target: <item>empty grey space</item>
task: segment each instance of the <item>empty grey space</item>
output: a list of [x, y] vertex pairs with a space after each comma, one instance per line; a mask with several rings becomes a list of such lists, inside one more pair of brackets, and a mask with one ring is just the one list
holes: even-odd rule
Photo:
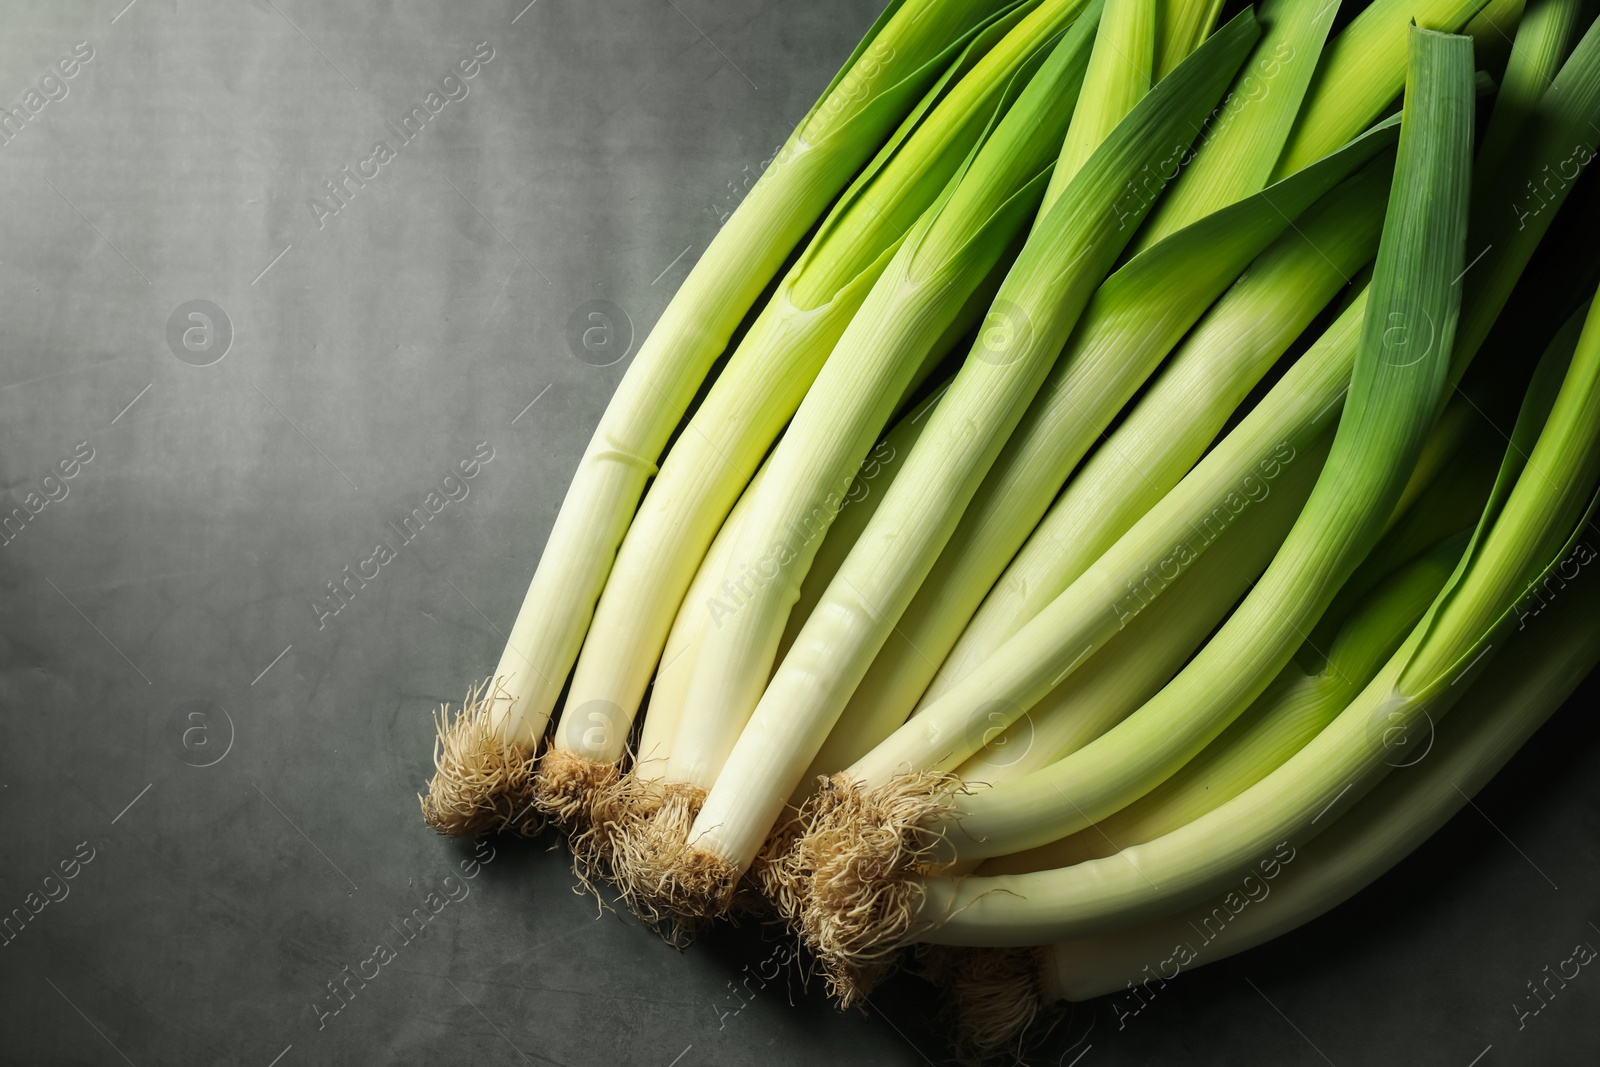
[[[0, 916], [25, 911], [0, 948], [0, 1064], [468, 1064], [700, 1066], [710, 1064], [918, 1064], [944, 1061], [946, 1012], [929, 985], [896, 978], [861, 1012], [841, 1014], [779, 965], [792, 948], [770, 930], [721, 928], [683, 953], [580, 894], [554, 840], [451, 842], [424, 829], [415, 797], [431, 770], [432, 713], [493, 667], [581, 450], [628, 362], [576, 357], [570, 337], [594, 300], [619, 308], [617, 344], [643, 336], [745, 189], [878, 13], [866, 0], [500, 0], [313, 3], [309, 0], [0, 2], [0, 107], [24, 109], [0, 145], [0, 469], [8, 510], [34, 500], [0, 547]], [[1294, 936], [1180, 979], [1141, 1002], [1078, 1005], [1035, 1054], [1039, 1064], [1579, 1065], [1600, 1049], [1600, 975], [1586, 968], [1531, 1015], [1530, 988], [1584, 942], [1600, 947], [1600, 758], [1590, 685], [1445, 831], [1370, 891]]]

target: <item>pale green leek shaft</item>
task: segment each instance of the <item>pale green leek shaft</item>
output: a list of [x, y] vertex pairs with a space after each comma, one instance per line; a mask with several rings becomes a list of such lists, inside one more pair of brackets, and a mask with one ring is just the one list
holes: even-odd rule
[[1098, 14], [1093, 4], [1048, 55], [994, 131], [935, 205], [913, 227], [849, 324], [776, 448], [771, 467], [740, 534], [727, 578], [745, 585], [737, 610], [708, 628], [691, 683], [689, 710], [671, 755], [670, 778], [708, 789], [764, 687], [777, 644], [800, 583], [861, 462], [930, 349], [1030, 217], [1042, 194], [1081, 79]]
[[1541, 377], [1555, 380], [1555, 397], [1547, 402], [1545, 384], [1536, 376], [1507, 454], [1502, 479], [1463, 560], [1427, 615], [1370, 685], [1305, 747], [1252, 788], [1183, 827], [1114, 857], [1032, 874], [992, 878], [929, 880], [925, 888], [920, 936], [951, 944], [1026, 945], [1086, 935], [1156, 916], [1218, 891], [1264, 856], [1293, 852], [1331, 827], [1393, 769], [1391, 738], [1449, 726], [1446, 714], [1530, 614], [1535, 595], [1558, 588], [1585, 597], [1561, 576], [1581, 573], [1593, 553], [1583, 541], [1596, 507], [1595, 487], [1600, 461], [1600, 301], [1591, 307], [1570, 363], [1559, 340], [1546, 355]]
[[992, 0], [906, 0], [892, 4], [703, 254], [638, 351], [593, 434], [566, 495], [496, 670], [491, 720], [505, 740], [526, 750], [536, 745], [572, 664], [632, 513], [670, 435], [732, 333], [797, 242], [937, 78], [970, 31], [1002, 4]]
[[1283, 668], [1337, 591], [1377, 540], [1409, 477], [1444, 395], [1462, 290], [1455, 283], [1464, 264], [1474, 99], [1470, 39], [1413, 29], [1408, 92], [1393, 186], [1368, 298], [1350, 389], [1327, 463], [1304, 511], [1271, 566], [1214, 638], [1154, 700], [1095, 743], [1031, 779], [964, 800], [957, 849], [970, 856], [1018, 851], [1083, 828], [1159, 785], [1221, 732]]
[[934, 200], [1004, 111], [1015, 91], [1013, 83], [1076, 15], [1087, 0], [1046, 0], [1031, 9], [1019, 7], [985, 25], [867, 170], [844, 195], [761, 312], [662, 465], [624, 538], [589, 629], [554, 742], [556, 748], [601, 763], [620, 759], [636, 712], [684, 594], [716, 531], [768, 448], [797, 408], [821, 366], [909, 228]]
[[[1183, 768], [1145, 796], [1088, 828], [1037, 849], [989, 861], [979, 872], [986, 875], [1051, 869], [1107, 856], [1175, 830], [1225, 803], [1268, 775], [1302, 747], [1347, 706], [1393, 654], [1431, 604], [1459, 560], [1467, 540], [1465, 530], [1388, 577], [1353, 617], [1346, 620], [1326, 649], [1318, 669], [1308, 672], [1297, 663], [1289, 663], [1244, 714]], [[1396, 733], [1391, 739], [1397, 763], [1421, 755], [1422, 741], [1407, 748], [1408, 739]]]
[[1129, 174], [1187, 149], [1195, 118], [1218, 97], [1258, 35], [1253, 18], [1247, 11], [1222, 29], [1134, 107], [1072, 180], [1028, 241], [998, 293], [986, 330], [932, 417], [932, 424], [767, 688], [695, 822], [689, 841], [741, 870], [754, 858], [788, 796], [836, 721], [852, 692], [954, 530], [957, 521], [1040, 385], [1085, 306], [1133, 232], [1111, 207]]
[[1257, 869], [1252, 880], [1191, 908], [1132, 927], [1050, 946], [1044, 963], [1045, 999], [1080, 1001], [1141, 986], [1151, 994], [1164, 986], [1166, 977], [1232, 956], [1287, 932], [1327, 912], [1366, 887], [1419, 846], [1467, 804], [1571, 694], [1600, 659], [1600, 617], [1591, 591], [1561, 599], [1516, 637], [1510, 651], [1494, 671], [1477, 681], [1433, 734], [1426, 759], [1396, 769], [1314, 841], [1296, 849], [1290, 862], [1265, 868], [1278, 876], [1269, 880]]
[[1252, 265], [1205, 316], [1108, 441], [1084, 464], [994, 585], [948, 655], [920, 703], [925, 706], [965, 676], [1063, 590], [1180, 481], [1202, 455], [1249, 392], [1321, 310], [1375, 252], [1393, 161], [1386, 157], [1371, 164], [1311, 208]]

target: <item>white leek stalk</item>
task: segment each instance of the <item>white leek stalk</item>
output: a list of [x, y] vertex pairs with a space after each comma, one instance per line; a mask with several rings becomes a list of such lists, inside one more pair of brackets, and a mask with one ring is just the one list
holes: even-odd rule
[[1288, 232], [1259, 257], [1202, 320], [1116, 431], [1084, 466], [1008, 566], [961, 635], [919, 704], [925, 707], [972, 670], [1070, 584], [1182, 478], [1204, 452], [1254, 386], [1338, 290], [1375, 253], [1392, 164], [1386, 159], [1374, 162], [1307, 211]]
[[1285, 847], [1297, 849], [1334, 824], [1392, 770], [1390, 739], [1397, 734], [1418, 737], [1428, 724], [1438, 726], [1518, 625], [1522, 598], [1547, 584], [1558, 567], [1572, 559], [1595, 508], [1595, 482], [1600, 473], [1600, 317], [1592, 306], [1569, 364], [1555, 345], [1540, 368], [1560, 384], [1547, 417], [1539, 398], [1545, 388], [1537, 377], [1512, 440], [1536, 436], [1532, 449], [1508, 451], [1502, 480], [1454, 577], [1405, 644], [1361, 694], [1311, 742], [1266, 778], [1227, 803], [1171, 833], [1108, 858], [1046, 872], [1002, 877], [928, 881], [917, 935], [940, 943], [1002, 946], [1040, 944], [1114, 929], [1184, 906], [1220, 890], [1259, 859]]
[[440, 832], [474, 836], [493, 828], [531, 829], [538, 821], [529, 819], [534, 752], [574, 659], [630, 518], [665, 444], [732, 333], [794, 246], [960, 50], [966, 35], [1000, 5], [996, 0], [896, 0], [886, 11], [701, 257], [634, 357], [583, 455], [496, 669], [452, 720], [439, 714], [434, 777], [421, 804], [425, 821]]
[[804, 580], [779, 645], [776, 660], [780, 662], [823, 595], [905, 465], [905, 461], [929, 423], [931, 414], [951, 384], [947, 380], [938, 384], [927, 397], [899, 419], [867, 456], [845, 499], [845, 503], [823, 542]]
[[1591, 597], [1565, 596], [1516, 635], [1504, 661], [1472, 686], [1433, 735], [1425, 759], [1400, 766], [1313, 841], [1275, 855], [1226, 892], [1172, 914], [1126, 928], [1029, 950], [972, 950], [944, 967], [957, 998], [962, 1043], [972, 1053], [987, 1054], [1014, 1048], [1053, 1003], [1124, 994], [1110, 1005], [1119, 1023], [1182, 974], [1255, 947], [1315, 919], [1352, 897], [1400, 862], [1461, 810], [1563, 703], [1600, 660], [1600, 611], [1595, 611]]
[[1368, 684], [1421, 618], [1451, 574], [1468, 542], [1464, 531], [1385, 579], [1374, 595], [1336, 633], [1316, 669], [1307, 672], [1298, 662], [1287, 665], [1254, 703], [1199, 755], [1153, 791], [1090, 827], [1038, 848], [988, 861], [977, 872], [986, 875], [1045, 870], [1112, 855], [1123, 848], [1149, 841], [1183, 826], [1243, 792], [1278, 767], [1313, 738]]
[[1076, 14], [1086, 0], [1048, 0], [1033, 7], [1024, 4], [985, 25], [860, 178], [847, 190], [760, 313], [668, 455], [627, 531], [594, 614], [550, 750], [541, 761], [535, 792], [541, 812], [566, 825], [582, 823], [588, 798], [606, 793], [617, 777], [630, 727], [687, 587], [718, 527], [764, 454], [797, 407], [824, 361], [910, 227], [938, 195], [1005, 108], [1011, 84]]
[[[966, 855], [997, 855], [1035, 846], [1084, 827], [1142, 795], [1176, 771], [1227, 726], [1285, 665], [1337, 591], [1377, 540], [1413, 469], [1445, 392], [1461, 290], [1453, 282], [1464, 264], [1472, 126], [1471, 53], [1468, 39], [1414, 30], [1409, 94], [1391, 193], [1348, 394], [1329, 457], [1309, 501], [1274, 562], [1220, 631], [1161, 694], [1105, 737], [1031, 779], [965, 801], [955, 836]], [[1063, 793], [1034, 805], [1039, 790], [1064, 787]]]
[[1127, 177], [1191, 139], [1195, 115], [1218, 96], [1257, 35], [1253, 19], [1247, 12], [1222, 29], [1137, 104], [1071, 181], [1030, 238], [1001, 288], [990, 316], [999, 316], [1003, 339], [982, 338], [942, 401], [899, 478], [766, 690], [691, 829], [689, 868], [715, 872], [711, 885], [731, 884], [753, 860], [784, 803], [839, 715], [854, 688], [948, 539], [959, 517], [1043, 379], [1090, 297], [1132, 233], [1108, 208]]
[[[651, 690], [634, 762], [627, 780], [598, 786], [588, 800], [589, 810], [568, 839], [580, 883], [592, 889], [598, 876], [609, 877], [619, 829], [659, 804], [672, 744], [684, 713], [690, 679], [705, 629], [721, 611], [732, 611], [742, 593], [724, 581], [738, 532], [766, 470], [765, 462], [738, 500], [712, 542], [673, 622]], [[936, 389], [895, 424], [867, 459], [827, 544], [841, 543], [847, 547], [864, 526], [902, 465], [897, 461], [913, 446], [942, 390]], [[844, 554], [831, 562], [820, 557], [800, 600], [815, 603]], [[609, 728], [609, 721], [595, 722], [597, 728]], [[814, 578], [818, 587], [808, 588]]]
[[[1257, 254], [1289, 227], [1294, 216], [1394, 141], [1395, 126], [1386, 123], [1325, 159], [1265, 191], [1211, 215], [1134, 258], [1102, 285], [1023, 419], [1006, 444], [907, 612], [852, 696], [824, 755], [813, 762], [812, 774], [832, 773], [860, 756], [903, 722], [996, 578], [1051, 505], [1071, 471], [1170, 349]], [[1347, 255], [1345, 245], [1333, 258]]]
[[707, 630], [697, 659], [686, 715], [673, 744], [663, 807], [632, 836], [622, 888], [632, 907], [648, 918], [665, 917], [655, 898], [690, 900], [698, 895], [692, 887], [678, 893], [676, 869], [689, 822], [760, 694], [797, 589], [855, 473], [930, 348], [1022, 228], [1041, 196], [1081, 78], [1098, 11], [1093, 5], [1065, 33], [994, 130], [942, 197], [912, 228], [836, 347], [774, 452], [773, 464], [740, 531], [728, 577], [736, 578], [747, 566], [762, 577], [736, 613]]

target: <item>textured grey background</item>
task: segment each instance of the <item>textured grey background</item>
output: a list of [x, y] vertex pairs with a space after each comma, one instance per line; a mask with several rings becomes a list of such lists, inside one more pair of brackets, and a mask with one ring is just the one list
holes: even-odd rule
[[[944, 1057], [933, 994], [910, 979], [891, 983], [865, 1013], [841, 1015], [781, 980], [737, 998], [733, 986], [781, 950], [755, 930], [721, 931], [683, 954], [571, 892], [565, 858], [539, 844], [500, 841], [469, 889], [320, 1029], [313, 1003], [471, 853], [424, 830], [413, 797], [429, 770], [430, 712], [494, 662], [578, 453], [624, 367], [593, 368], [568, 353], [567, 318], [585, 300], [610, 299], [644, 332], [760, 166], [873, 19], [872, 2], [662, 0], [312, 3], [308, 0], [0, 3], [0, 104], [13, 108], [81, 40], [94, 56], [0, 152], [0, 291], [4, 298], [0, 468], [10, 507], [32, 492], [60, 494], [0, 550], [0, 913], [9, 913], [84, 841], [95, 857], [0, 954], [0, 1060], [7, 1064], [554, 1063], [558, 1064], [923, 1063]], [[1575, 703], [1442, 835], [1363, 898], [1291, 938], [1177, 982], [1120, 1032], [1106, 1004], [1079, 1007], [1038, 1057], [1053, 1064], [1572, 1064], [1593, 1062], [1600, 1038], [1600, 976], [1586, 972], [1519, 1032], [1511, 1003], [1581, 939], [1598, 945], [1600, 753], [1591, 716]], [[451, 504], [337, 616], [319, 621], [312, 603], [482, 441], [494, 451], [464, 500]], [[307, 202], [341, 166], [354, 164], [482, 41], [494, 59], [335, 216], [319, 221]], [[181, 303], [205, 299], [226, 312], [232, 345], [179, 360], [167, 345], [168, 320]], [[83, 441], [94, 457], [67, 483], [43, 481]]]

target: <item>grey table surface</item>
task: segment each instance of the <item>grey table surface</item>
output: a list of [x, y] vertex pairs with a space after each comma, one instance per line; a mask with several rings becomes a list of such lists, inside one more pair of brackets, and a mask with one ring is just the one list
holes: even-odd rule
[[[0, 3], [0, 106], [23, 109], [0, 144], [0, 285], [5, 303], [0, 389], [0, 470], [11, 507], [44, 500], [0, 545], [0, 826], [0, 913], [52, 898], [0, 947], [0, 1062], [7, 1064], [560, 1064], [925, 1063], [944, 1059], [943, 1013], [928, 986], [897, 978], [861, 1013], [840, 1014], [789, 980], [743, 984], [783, 947], [756, 928], [718, 930], [684, 953], [573, 892], [564, 855], [539, 842], [459, 843], [426, 831], [413, 796], [428, 774], [433, 710], [493, 664], [582, 446], [624, 368], [573, 358], [568, 320], [588, 300], [612, 301], [642, 336], [751, 179], [876, 14], [873, 3], [664, 0], [315, 3], [304, 0]], [[1600, 978], [1585, 972], [1520, 1027], [1515, 1003], [1579, 941], [1600, 945], [1600, 749], [1587, 700], [1577, 699], [1435, 840], [1368, 892], [1298, 934], [1176, 982], [1122, 1025], [1107, 1003], [1079, 1006], [1035, 1056], [1047, 1064], [1571, 1064], [1596, 1062]], [[473, 451], [492, 458], [409, 542], [393, 531]], [[336, 615], [319, 598], [383, 540], [400, 550]], [[394, 956], [334, 1015], [327, 989], [382, 943]], [[380, 140], [394, 155], [337, 203], [325, 185], [372, 158]], [[397, 926], [433, 892], [448, 898], [421, 933], [404, 941]], [[408, 143], [392, 127], [433, 92], [437, 115]]]

